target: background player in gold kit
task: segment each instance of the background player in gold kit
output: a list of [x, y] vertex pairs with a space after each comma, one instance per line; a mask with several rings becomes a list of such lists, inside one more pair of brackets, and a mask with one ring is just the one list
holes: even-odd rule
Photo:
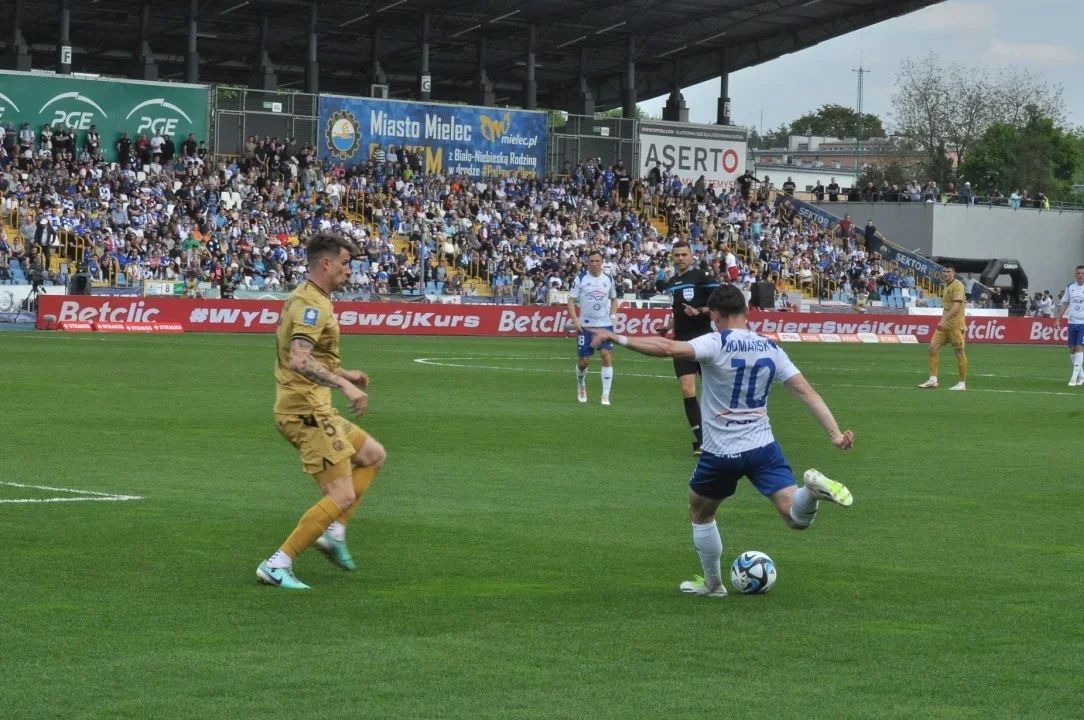
[[966, 380], [968, 364], [965, 351], [966, 320], [965, 322], [966, 292], [963, 284], [955, 274], [955, 266], [945, 263], [944, 268], [943, 314], [929, 345], [929, 364], [930, 376], [928, 380], [917, 387], [925, 389], [938, 388], [937, 372], [939, 361], [939, 350], [946, 344], [952, 344], [957, 360], [960, 381], [949, 390], [960, 391], [966, 390]]
[[259, 582], [290, 589], [308, 589], [292, 572], [292, 561], [314, 543], [334, 563], [347, 571], [357, 568], [345, 545], [345, 527], [387, 457], [383, 446], [357, 426], [341, 417], [331, 403], [331, 390], [338, 387], [347, 398], [353, 413], [360, 417], [366, 411], [368, 376], [359, 370], [345, 370], [340, 365], [338, 325], [329, 294], [342, 286], [349, 276], [353, 242], [335, 233], [317, 233], [306, 246], [309, 279], [288, 296], [277, 331], [276, 393], [275, 418], [278, 430], [300, 453], [304, 470], [315, 478], [324, 497], [306, 512], [279, 550], [257, 567]]

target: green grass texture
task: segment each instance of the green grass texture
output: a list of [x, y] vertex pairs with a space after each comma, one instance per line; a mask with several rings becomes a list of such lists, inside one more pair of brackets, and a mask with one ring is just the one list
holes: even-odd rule
[[969, 391], [948, 392], [957, 375], [950, 350], [943, 353], [940, 391], [917, 391], [927, 372], [924, 346], [787, 345], [785, 349], [857, 441], [849, 454], [835, 450], [805, 408], [780, 387], [768, 404], [775, 433], [797, 474], [813, 466], [852, 488], [854, 507], [824, 506], [808, 532], [786, 529], [769, 502], [745, 482], [718, 512], [726, 568], [742, 550], [766, 551], [778, 565], [779, 582], [767, 596], [684, 597], [677, 585], [700, 571], [687, 514], [687, 483], [696, 459], [671, 363], [616, 348], [612, 407], [601, 407], [597, 359], [592, 361], [588, 405], [575, 402], [574, 340], [345, 337], [344, 365], [371, 373], [370, 406], [360, 425], [387, 447], [388, 461], [347, 531], [358, 572], [344, 574], [314, 550], [299, 557], [294, 570], [313, 590], [293, 593], [256, 584], [255, 567], [278, 547], [320, 492], [274, 426], [273, 336], [144, 336], [8, 333], [0, 336], [3, 453], [0, 501], [0, 718], [494, 718], [974, 718], [1079, 718], [1084, 716], [1084, 442], [1081, 437], [1084, 389], [1068, 388], [1071, 365], [1064, 348], [971, 346]]

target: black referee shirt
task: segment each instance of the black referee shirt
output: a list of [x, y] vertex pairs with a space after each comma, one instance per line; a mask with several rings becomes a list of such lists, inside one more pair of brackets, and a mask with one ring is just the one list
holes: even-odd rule
[[674, 321], [674, 337], [678, 340], [690, 340], [705, 334], [711, 331], [710, 316], [706, 313], [695, 316], [687, 316], [684, 309], [687, 304], [699, 309], [705, 308], [712, 291], [720, 286], [718, 280], [702, 270], [695, 268], [691, 268], [685, 273], [673, 276], [662, 285], [660, 291], [671, 296]]

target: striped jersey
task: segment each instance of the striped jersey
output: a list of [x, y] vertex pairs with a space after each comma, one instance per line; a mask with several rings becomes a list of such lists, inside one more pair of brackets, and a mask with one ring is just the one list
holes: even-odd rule
[[610, 327], [612, 323], [610, 317], [610, 300], [617, 297], [616, 285], [611, 276], [604, 273], [596, 277], [586, 271], [582, 271], [573, 282], [569, 295], [576, 300], [579, 306], [579, 315], [581, 324], [585, 327]]
[[1073, 283], [1068, 285], [1061, 301], [1061, 305], [1070, 305], [1066, 314], [1069, 324], [1084, 324], [1084, 285], [1080, 285], [1076, 283]]
[[759, 448], [774, 442], [767, 410], [767, 400], [773, 381], [783, 382], [801, 373], [784, 351], [774, 342], [748, 330], [726, 330], [703, 335], [688, 342], [696, 350], [696, 359], [700, 364], [703, 378], [701, 403], [703, 434], [703, 450], [716, 455], [729, 455]]

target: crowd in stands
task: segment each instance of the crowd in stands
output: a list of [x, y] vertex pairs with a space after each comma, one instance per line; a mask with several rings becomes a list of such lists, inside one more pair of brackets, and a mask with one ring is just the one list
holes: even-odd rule
[[[602, 249], [607, 271], [630, 293], [649, 298], [673, 270], [668, 253], [675, 239], [687, 238], [702, 267], [747, 289], [759, 276], [826, 300], [862, 303], [914, 289], [915, 277], [896, 273], [864, 248], [869, 228], [856, 228], [848, 216], [839, 226], [823, 228], [772, 205], [763, 193], [752, 194], [746, 181], [726, 190], [704, 180], [684, 181], [658, 166], [636, 181], [623, 166], [592, 158], [549, 178], [506, 177], [477, 179], [424, 172], [421, 153], [392, 146], [375, 150], [369, 162], [347, 168], [316, 158], [315, 148], [287, 139], [249, 137], [239, 158], [216, 159], [191, 135], [177, 146], [167, 135], [116, 138], [117, 163], [102, 160], [103, 139], [93, 129], [82, 135], [59, 127], [32, 132], [25, 124], [21, 132], [5, 127], [0, 180], [4, 216], [20, 229], [15, 237], [0, 236], [0, 281], [19, 273], [62, 284], [79, 268], [99, 282], [134, 286], [147, 279], [203, 281], [218, 286], [225, 296], [239, 288], [288, 291], [304, 278], [303, 247], [310, 233], [337, 229], [357, 241], [360, 253], [346, 289], [379, 293], [471, 293], [486, 287], [493, 296], [545, 303], [552, 290], [566, 290], [584, 266], [587, 249]], [[789, 306], [780, 293], [779, 309]]]
[[[808, 191], [816, 202], [864, 201], [869, 202], [897, 202], [949, 203], [953, 204], [1003, 206], [1014, 208], [1029, 208], [1050, 209], [1050, 199], [1041, 191], [1031, 195], [1027, 188], [1013, 188], [1007, 197], [995, 182], [980, 193], [973, 189], [970, 181], [965, 181], [961, 187], [950, 181], [942, 188], [932, 179], [923, 184], [913, 181], [902, 186], [884, 181], [879, 185], [872, 181], [867, 181], [866, 186], [843, 188], [832, 176], [826, 186], [820, 180]], [[788, 177], [781, 188], [785, 194], [793, 196], [798, 188], [792, 177]], [[767, 185], [772, 184], [769, 176], [763, 182]]]

